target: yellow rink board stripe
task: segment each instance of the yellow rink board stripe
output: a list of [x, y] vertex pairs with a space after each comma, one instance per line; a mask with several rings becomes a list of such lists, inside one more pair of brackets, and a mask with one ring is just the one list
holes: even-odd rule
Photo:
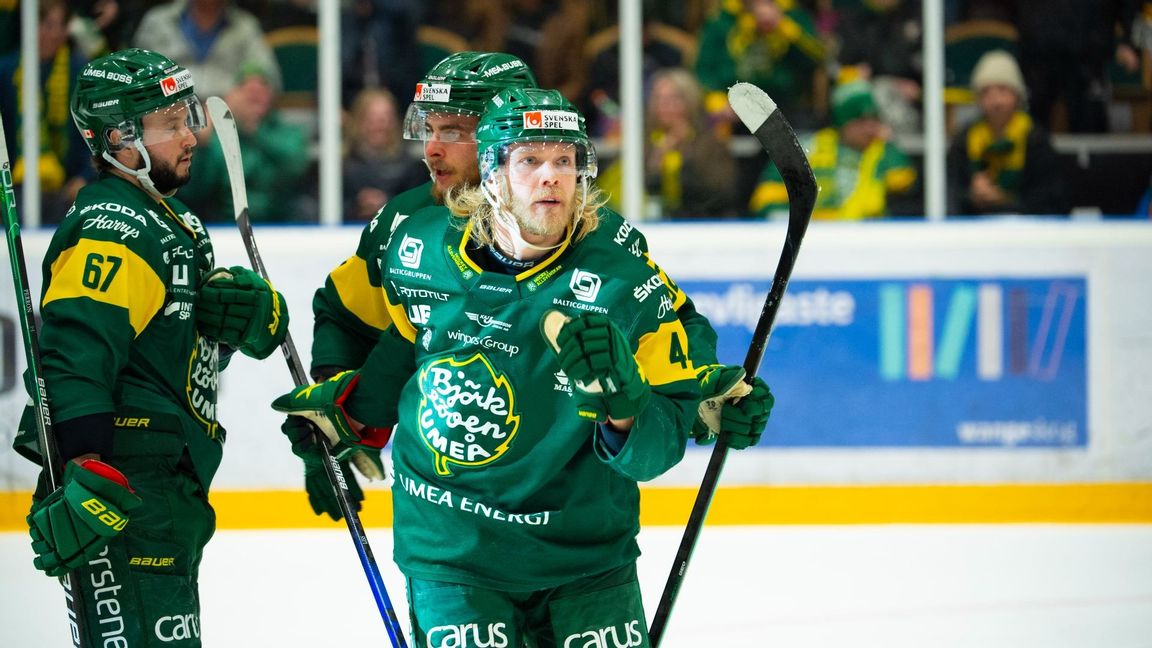
[[[1152, 523], [1152, 482], [1136, 483], [958, 485], [798, 486], [734, 486], [719, 488], [712, 504], [706, 524], [719, 525], [944, 523], [951, 524], [986, 523]], [[218, 529], [264, 529], [344, 527], [342, 523], [313, 515], [303, 491], [221, 491], [214, 492], [210, 497], [218, 515]], [[641, 525], [685, 525], [697, 492], [695, 488], [643, 487]], [[0, 494], [0, 531], [24, 530], [30, 492], [4, 492]], [[391, 524], [391, 497], [388, 491], [370, 489], [361, 518], [366, 527], [385, 527]]]

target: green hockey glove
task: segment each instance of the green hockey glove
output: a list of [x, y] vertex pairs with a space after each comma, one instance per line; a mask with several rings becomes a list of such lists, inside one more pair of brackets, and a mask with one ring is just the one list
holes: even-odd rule
[[289, 316], [287, 306], [282, 294], [274, 290], [267, 281], [251, 270], [238, 266], [215, 269], [204, 278], [199, 288], [196, 304], [197, 327], [202, 335], [233, 347], [253, 358], [262, 359], [267, 357], [283, 342], [288, 330]]
[[354, 390], [359, 378], [359, 373], [354, 371], [344, 371], [323, 382], [299, 387], [275, 399], [272, 404], [273, 409], [310, 420], [318, 427], [332, 445], [332, 453], [341, 461], [352, 460], [361, 473], [371, 479], [383, 479], [384, 473], [378, 462], [364, 461], [356, 459], [359, 450], [368, 460], [373, 454], [378, 458], [380, 449], [385, 446], [391, 434], [391, 427], [381, 428], [353, 424], [344, 408], [344, 403]]
[[124, 475], [111, 466], [95, 459], [69, 461], [65, 467], [61, 486], [42, 500], [34, 503], [27, 518], [35, 557], [33, 566], [51, 576], [60, 576], [84, 564], [101, 552], [110, 541], [125, 528], [129, 520], [128, 513], [142, 504], [128, 484]]
[[734, 365], [709, 365], [700, 374], [701, 400], [691, 433], [698, 445], [712, 444], [723, 430], [728, 431], [728, 447], [738, 450], [757, 445], [774, 404], [774, 399], [766, 383], [758, 376], [750, 386], [744, 380], [746, 372], [742, 367]]
[[574, 397], [580, 417], [601, 421], [609, 417], [619, 420], [635, 416], [644, 408], [651, 394], [651, 389], [635, 359], [630, 346], [617, 326], [605, 316], [597, 313], [585, 313], [570, 319], [558, 311], [548, 311], [541, 322], [542, 332], [557, 354], [561, 368], [575, 384]]
[[[305, 469], [305, 489], [311, 506], [316, 515], [327, 515], [337, 522], [343, 518], [337, 495], [324, 467], [324, 457], [320, 449], [315, 445], [311, 427], [304, 418], [297, 416], [288, 416], [280, 428], [291, 442], [291, 451], [303, 461]], [[359, 511], [364, 497], [363, 491], [351, 471], [348, 461], [341, 461], [338, 466], [346, 484], [354, 510]]]

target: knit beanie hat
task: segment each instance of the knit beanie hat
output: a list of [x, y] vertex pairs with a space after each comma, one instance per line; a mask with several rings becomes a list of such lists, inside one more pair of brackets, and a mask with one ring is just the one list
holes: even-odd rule
[[839, 127], [855, 119], [880, 116], [873, 96], [871, 84], [865, 81], [853, 81], [836, 87], [832, 95], [832, 119], [835, 126]]
[[979, 94], [982, 89], [990, 85], [1002, 85], [1012, 88], [1022, 100], [1027, 97], [1027, 92], [1020, 69], [1014, 57], [1005, 50], [993, 50], [985, 54], [980, 58], [973, 71], [971, 78], [971, 87], [974, 93]]

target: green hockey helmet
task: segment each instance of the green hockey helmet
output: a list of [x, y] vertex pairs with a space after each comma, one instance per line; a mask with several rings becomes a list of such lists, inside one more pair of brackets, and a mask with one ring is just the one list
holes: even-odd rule
[[452, 114], [479, 117], [484, 111], [486, 102], [501, 89], [516, 87], [538, 87], [533, 71], [519, 58], [508, 53], [465, 51], [451, 54], [434, 66], [416, 86], [415, 94], [406, 114], [403, 129], [405, 139], [424, 140], [431, 134], [425, 124], [429, 114]]
[[478, 159], [482, 178], [487, 178], [506, 162], [510, 145], [530, 143], [571, 143], [576, 147], [576, 163], [573, 170], [587, 181], [596, 177], [598, 166], [594, 147], [586, 132], [585, 118], [559, 91], [530, 88], [512, 88], [500, 92], [491, 98], [477, 128]]
[[[194, 133], [205, 125], [203, 110], [195, 94], [191, 72], [157, 52], [137, 48], [119, 51], [91, 61], [82, 70], [76, 83], [71, 102], [73, 120], [93, 155], [106, 156], [128, 144], [142, 141], [144, 132], [142, 120], [145, 115], [167, 108], [186, 106], [188, 110], [186, 124]], [[109, 137], [113, 130], [120, 130], [121, 136], [119, 144], [113, 144]]]

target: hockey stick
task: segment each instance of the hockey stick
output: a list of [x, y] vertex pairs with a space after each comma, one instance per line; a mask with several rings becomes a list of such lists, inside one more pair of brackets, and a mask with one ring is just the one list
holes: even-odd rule
[[[363, 526], [348, 492], [348, 488], [338, 461], [332, 454], [326, 438], [313, 426], [313, 440], [322, 453], [326, 472], [337, 497], [340, 510], [346, 522], [390, 639], [393, 648], [408, 648], [396, 614], [385, 588], [380, 571], [370, 546]], [[233, 196], [235, 219], [254, 270], [267, 281], [269, 277], [258, 250], [249, 218], [246, 190], [239, 141], [234, 118], [225, 101], [217, 97], [210, 97], [206, 101], [224, 156]], [[281, 346], [295, 385], [299, 387], [310, 383], [290, 334], [288, 332]]]
[[[36, 411], [38, 438], [47, 490], [53, 493], [59, 486], [59, 472], [62, 468], [43, 375], [33, 303], [14, 199], [13, 181], [2, 120], [0, 116], [0, 176], [2, 181], [3, 201], [2, 220], [6, 235], [16, 297], [21, 306], [19, 316], [31, 381], [36, 387], [31, 397]], [[72, 571], [59, 579], [65, 591], [73, 645], [81, 648], [85, 642], [85, 623], [83, 606], [76, 604], [82, 593], [78, 572]]]
[[[751, 83], [737, 83], [728, 90], [729, 102], [736, 113], [765, 149], [782, 175], [789, 198], [789, 218], [784, 244], [775, 273], [743, 365], [746, 372], [745, 381], [751, 384], [757, 374], [779, 306], [795, 264], [801, 242], [808, 226], [816, 198], [817, 186], [805, 153], [790, 125], [769, 96]], [[716, 442], [649, 633], [651, 646], [658, 647], [687, 570], [689, 560], [696, 544], [718, 483], [728, 449], [727, 433], [722, 431]]]

